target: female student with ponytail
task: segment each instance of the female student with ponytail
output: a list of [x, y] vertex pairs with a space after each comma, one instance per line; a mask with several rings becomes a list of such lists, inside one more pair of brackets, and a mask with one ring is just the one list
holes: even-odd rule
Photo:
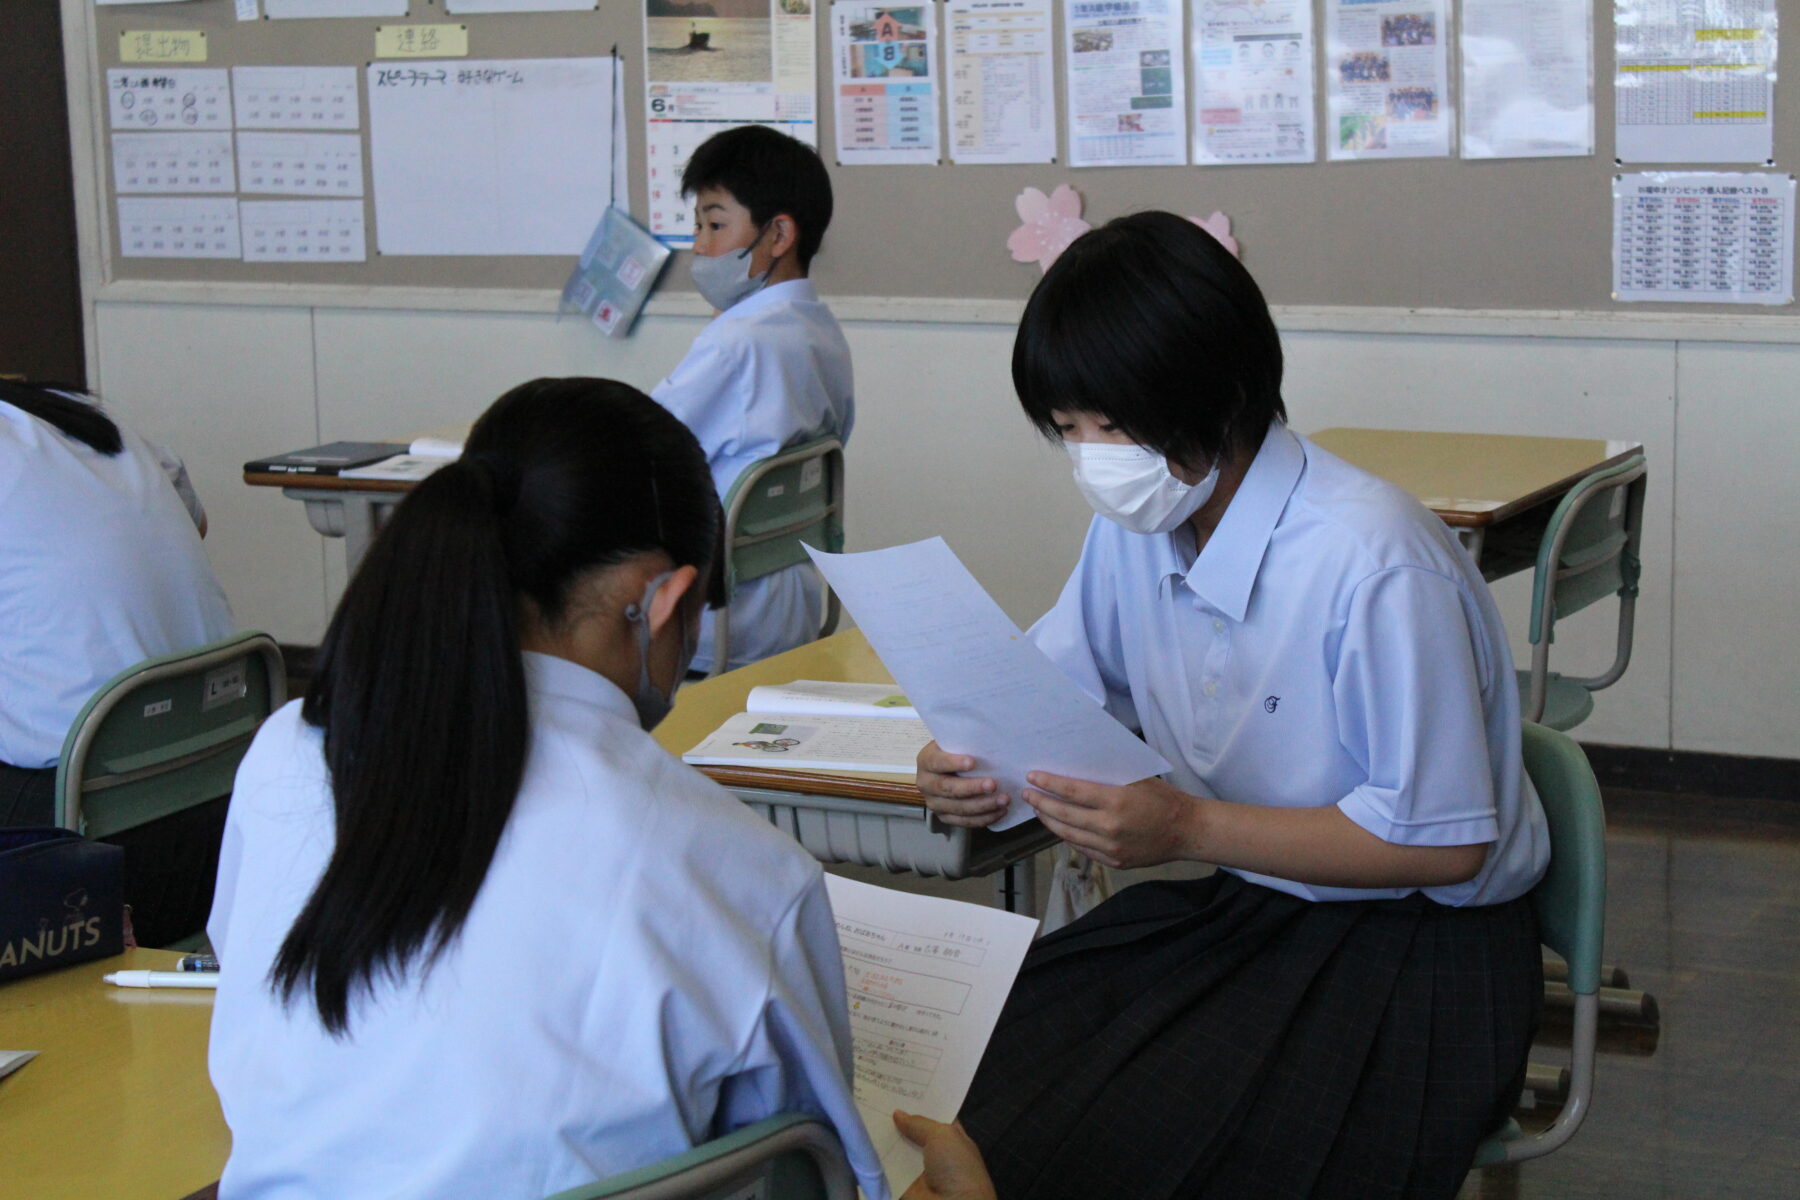
[[473, 427], [464, 456], [420, 484], [400, 507], [351, 582], [325, 636], [309, 692], [266, 722], [241, 767], [229, 819], [210, 934], [224, 966], [212, 1027], [210, 1068], [234, 1142], [220, 1196], [534, 1198], [652, 1162], [779, 1111], [815, 1111], [835, 1124], [865, 1190], [877, 1200], [888, 1193], [850, 1095], [848, 1018], [835, 930], [819, 868], [796, 844], [659, 748], [649, 735], [692, 657], [703, 602], [714, 602], [720, 515], [700, 446], [677, 418], [623, 383], [575, 379], [529, 382], [503, 396]]

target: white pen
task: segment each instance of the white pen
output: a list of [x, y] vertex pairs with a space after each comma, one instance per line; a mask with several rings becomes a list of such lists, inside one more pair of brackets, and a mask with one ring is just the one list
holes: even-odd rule
[[103, 976], [104, 981], [123, 987], [140, 988], [197, 988], [212, 989], [218, 987], [218, 973], [144, 970], [121, 970]]

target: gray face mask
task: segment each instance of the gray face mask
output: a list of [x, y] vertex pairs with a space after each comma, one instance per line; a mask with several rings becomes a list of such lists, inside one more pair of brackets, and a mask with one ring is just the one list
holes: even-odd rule
[[[673, 706], [673, 688], [666, 693], [651, 681], [649, 666], [651, 642], [648, 614], [653, 597], [673, 573], [663, 573], [650, 581], [640, 602], [627, 608], [624, 616], [634, 624], [640, 655], [640, 673], [633, 702], [643, 729], [650, 731], [665, 718]], [[679, 687], [697, 651], [697, 641], [690, 642], [684, 622], [682, 626], [683, 650], [675, 675], [674, 687]], [[678, 611], [673, 617], [678, 622], [682, 622], [682, 615]]]
[[765, 286], [774, 264], [763, 275], [754, 278], [750, 276], [752, 252], [766, 230], [766, 226], [748, 248], [710, 257], [694, 254], [690, 266], [691, 276], [696, 287], [705, 300], [717, 310], [724, 311]]

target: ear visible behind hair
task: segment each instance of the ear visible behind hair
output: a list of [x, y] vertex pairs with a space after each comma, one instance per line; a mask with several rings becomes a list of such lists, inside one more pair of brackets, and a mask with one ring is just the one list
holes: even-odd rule
[[699, 580], [698, 569], [691, 565], [677, 567], [668, 576], [651, 599], [648, 615], [649, 629], [652, 636], [658, 634], [672, 618], [678, 618], [682, 601]]
[[776, 258], [784, 259], [796, 254], [800, 239], [800, 229], [797, 221], [787, 212], [779, 212], [770, 220], [769, 231], [769, 249]]

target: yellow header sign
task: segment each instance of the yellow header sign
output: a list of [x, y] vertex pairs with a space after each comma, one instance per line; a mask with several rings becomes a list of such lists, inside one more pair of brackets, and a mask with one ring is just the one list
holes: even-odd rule
[[376, 30], [376, 58], [390, 58], [466, 57], [469, 52], [469, 38], [467, 26], [458, 24], [416, 24], [412, 25], [378, 26]]
[[125, 31], [120, 34], [120, 61], [127, 63], [202, 63], [208, 60], [207, 34], [203, 31], [160, 31]]

